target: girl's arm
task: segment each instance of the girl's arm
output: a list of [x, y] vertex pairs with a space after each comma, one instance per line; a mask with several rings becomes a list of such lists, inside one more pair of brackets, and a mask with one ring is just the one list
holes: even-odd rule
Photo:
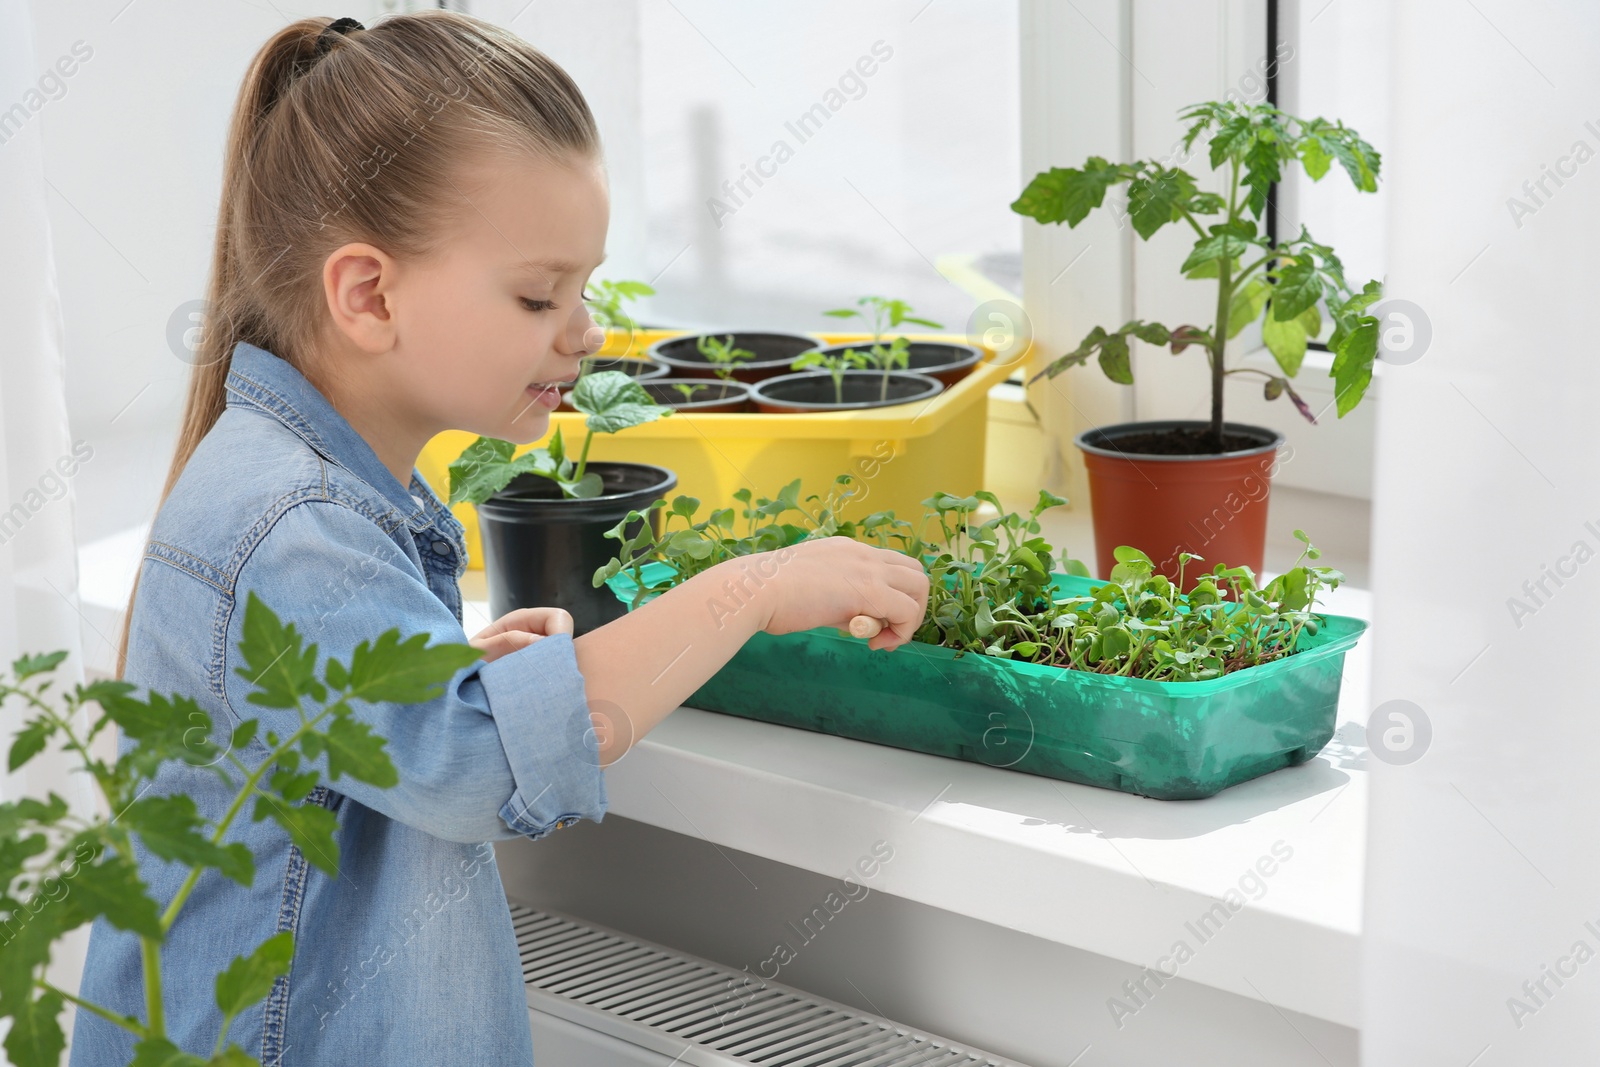
[[598, 740], [601, 767], [613, 763], [725, 664], [756, 632], [788, 633], [820, 626], [846, 628], [854, 615], [866, 615], [886, 621], [884, 630], [869, 642], [873, 649], [892, 649], [909, 640], [924, 618], [929, 582], [923, 566], [907, 555], [840, 537], [828, 537], [720, 563], [666, 592], [626, 616], [575, 639], [574, 646]]

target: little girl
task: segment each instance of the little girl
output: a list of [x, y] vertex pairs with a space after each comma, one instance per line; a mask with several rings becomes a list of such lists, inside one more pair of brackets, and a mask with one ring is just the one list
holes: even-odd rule
[[[207, 322], [174, 461], [130, 604], [122, 654], [125, 679], [146, 690], [191, 695], [213, 716], [220, 739], [244, 718], [260, 718], [262, 735], [295, 713], [248, 703], [238, 646], [252, 591], [328, 657], [348, 662], [354, 646], [391, 628], [445, 642], [464, 640], [458, 579], [466, 564], [462, 529], [413, 467], [432, 436], [451, 427], [526, 444], [543, 436], [559, 390], [604, 338], [584, 309], [584, 284], [603, 258], [609, 201], [596, 125], [580, 92], [560, 67], [510, 33], [443, 10], [388, 18], [367, 29], [350, 19], [301, 19], [270, 39], [252, 63], [236, 103], [223, 179]], [[428, 704], [357, 704], [357, 717], [385, 739], [400, 784], [383, 790], [345, 778], [305, 800], [331, 810], [338, 822], [339, 878], [315, 868], [274, 821], [237, 820], [230, 836], [252, 850], [256, 874], [249, 888], [208, 870], [180, 913], [162, 952], [165, 1033], [188, 1054], [211, 1057], [222, 1020], [214, 1002], [214, 976], [277, 931], [294, 932], [293, 968], [227, 1034], [266, 1066], [531, 1064], [529, 1020], [509, 912], [487, 840], [541, 836], [607, 809], [603, 770], [712, 675], [751, 635], [845, 625], [858, 613], [886, 621], [875, 649], [905, 643], [923, 618], [929, 579], [912, 558], [835, 536], [719, 565], [617, 621], [575, 638], [566, 612], [542, 607], [512, 612], [470, 640], [485, 654]], [[126, 1016], [145, 1017], [143, 963], [137, 938], [98, 922], [92, 932], [82, 995]], [[120, 1067], [134, 1056], [128, 1031], [80, 1011], [71, 1061], [80, 1067]], [[188, 795], [214, 821], [233, 797], [212, 771], [174, 762], [164, 766], [152, 791]], [[141, 852], [142, 874], [159, 902], [172, 899], [185, 870]], [[734, 615], [707, 610], [730, 580], [752, 594]], [[235, 754], [253, 768], [266, 753], [258, 740]]]

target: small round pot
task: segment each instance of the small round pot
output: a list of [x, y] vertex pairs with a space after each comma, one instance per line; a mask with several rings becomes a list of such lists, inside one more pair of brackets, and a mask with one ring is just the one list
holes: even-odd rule
[[1168, 430], [1204, 431], [1209, 423], [1195, 420], [1161, 420], [1118, 424], [1082, 432], [1074, 441], [1084, 455], [1088, 475], [1099, 577], [1106, 578], [1115, 564], [1114, 549], [1125, 544], [1143, 551], [1172, 580], [1178, 577], [1180, 551], [1202, 557], [1185, 567], [1185, 584], [1190, 586], [1217, 564], [1248, 566], [1258, 577], [1263, 566], [1270, 483], [1278, 465], [1277, 452], [1286, 438], [1276, 430], [1244, 424], [1224, 423], [1224, 435], [1237, 435], [1228, 452], [1204, 454], [1161, 454], [1150, 451], [1130, 451], [1118, 446], [1119, 440]]
[[826, 372], [802, 372], [768, 379], [757, 384], [752, 391], [752, 398], [759, 412], [777, 414], [815, 411], [843, 411], [885, 407], [931, 399], [944, 389], [943, 383], [926, 375], [904, 372], [891, 372], [884, 399], [883, 373], [878, 371], [849, 370], [842, 377], [842, 402], [837, 399], [832, 375]]
[[[671, 373], [670, 368], [645, 358], [598, 355], [584, 358], [580, 364], [580, 376], [601, 371], [621, 371], [641, 382], [663, 377]], [[573, 411], [570, 401], [570, 390], [563, 390], [557, 411]]]
[[[592, 575], [615, 556], [622, 543], [602, 536], [632, 511], [641, 511], [676, 487], [677, 475], [668, 469], [646, 464], [590, 461], [587, 469], [600, 475], [605, 489], [600, 497], [566, 500], [553, 480], [524, 472], [477, 508], [492, 617], [496, 619], [520, 607], [547, 606], [562, 607], [573, 615], [576, 635], [584, 633], [624, 615], [627, 608], [604, 586], [593, 588]], [[652, 527], [659, 530], [658, 512], [651, 514]]]
[[[972, 372], [983, 357], [983, 352], [975, 346], [957, 343], [922, 341], [910, 341], [907, 350], [908, 362], [906, 371], [935, 377], [947, 386], [952, 386]], [[828, 353], [840, 353], [847, 349], [869, 350], [872, 344], [869, 340], [823, 346], [819, 350]]]
[[[743, 412], [749, 410], [751, 385], [737, 381], [710, 381], [700, 378], [660, 378], [640, 383], [657, 403], [677, 410], [706, 414]], [[687, 400], [678, 389], [679, 385], [694, 386], [696, 391]]]
[[750, 383], [789, 373], [791, 364], [801, 353], [817, 347], [817, 338], [806, 335], [772, 332], [731, 330], [668, 338], [657, 342], [647, 351], [650, 359], [672, 368], [673, 377], [715, 378], [713, 367], [698, 350], [699, 339], [704, 336], [713, 336], [720, 340], [732, 337], [731, 346], [754, 352], [754, 358], [733, 365], [732, 374], [735, 380]]

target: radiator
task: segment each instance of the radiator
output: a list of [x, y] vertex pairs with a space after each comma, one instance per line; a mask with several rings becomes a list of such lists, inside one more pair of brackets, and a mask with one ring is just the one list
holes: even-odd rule
[[636, 1067], [760, 1065], [766, 1067], [1025, 1067], [1019, 1064], [775, 982], [749, 984], [750, 974], [557, 912], [513, 904], [511, 910], [523, 966], [538, 1067]]

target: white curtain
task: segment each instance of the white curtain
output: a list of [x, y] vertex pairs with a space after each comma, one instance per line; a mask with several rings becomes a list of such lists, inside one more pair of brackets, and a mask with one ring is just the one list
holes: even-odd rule
[[[39, 99], [37, 81], [43, 71], [34, 53], [32, 29], [25, 0], [0, 0], [0, 661], [6, 669], [20, 654], [67, 650], [70, 656], [57, 672], [58, 688], [83, 680], [71, 477], [62, 475], [75, 462], [64, 393], [63, 332], [46, 199], [40, 116], [29, 105]], [[69, 761], [50, 750], [17, 774], [0, 777], [0, 798], [58, 793], [86, 813], [93, 800], [82, 775], [68, 775]], [[58, 948], [51, 979], [76, 989], [87, 930]], [[0, 757], [23, 719], [14, 701], [0, 712]]]
[[1506, 0], [1419, 0], [1395, 6], [1393, 123], [1384, 168], [1391, 198], [1389, 293], [1419, 306], [1431, 322], [1432, 342], [1416, 361], [1386, 369], [1374, 501], [1374, 705], [1405, 699], [1423, 710], [1433, 734], [1420, 758], [1404, 766], [1373, 762], [1365, 928], [1363, 1062], [1367, 1067], [1554, 1065], [1600, 1063], [1600, 773], [1600, 704], [1594, 664], [1600, 637], [1600, 486], [1595, 408], [1600, 389], [1594, 325], [1600, 261], [1600, 6], [1575, 0], [1523, 5]]

